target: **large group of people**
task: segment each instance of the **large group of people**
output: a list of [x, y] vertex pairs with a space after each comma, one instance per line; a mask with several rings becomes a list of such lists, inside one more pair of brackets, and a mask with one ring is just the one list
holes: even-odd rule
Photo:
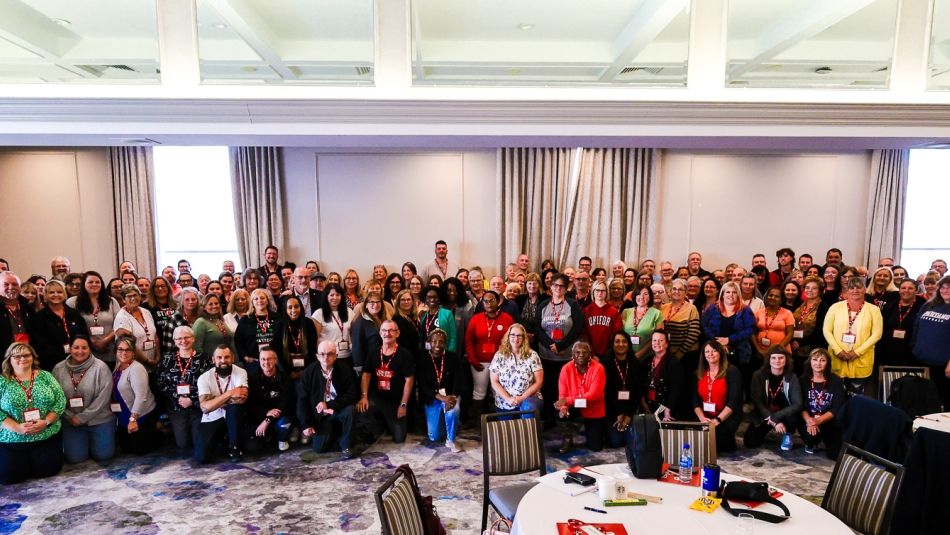
[[600, 268], [586, 255], [573, 267], [533, 261], [524, 253], [492, 277], [478, 266], [462, 267], [448, 257], [448, 244], [439, 240], [433, 261], [420, 270], [407, 261], [395, 273], [378, 264], [364, 283], [354, 269], [324, 274], [316, 261], [280, 265], [278, 248], [267, 246], [261, 266], [238, 273], [230, 260], [216, 277], [193, 273], [187, 259], [149, 279], [126, 260], [108, 282], [96, 271], [75, 272], [67, 258], [53, 258], [50, 276], [35, 275], [23, 281], [0, 258], [0, 352], [3, 356], [0, 384], [0, 483], [57, 474], [64, 462], [107, 461], [119, 451], [139, 456], [165, 444], [203, 464], [225, 455], [235, 463], [246, 454], [288, 451], [295, 442], [350, 458], [385, 435], [398, 444], [416, 432], [431, 446], [458, 452], [465, 446], [460, 430], [470, 428], [469, 440], [479, 440], [481, 414], [510, 411], [512, 417], [537, 417], [561, 434], [560, 452], [570, 452], [580, 431], [587, 449], [618, 448], [631, 440], [630, 423], [637, 413], [652, 413], [664, 420], [693, 420], [715, 426], [719, 451], [735, 451], [741, 422], [748, 422], [741, 441], [745, 448], [760, 447], [772, 438], [782, 450], [792, 449], [796, 432], [808, 454], [821, 447], [834, 459], [842, 442], [836, 416], [851, 396], [875, 394], [877, 368], [882, 365], [926, 365], [945, 406], [950, 406], [950, 280], [943, 259], [917, 280], [887, 257], [873, 271], [844, 264], [841, 250], [829, 249], [822, 265], [785, 247], [776, 252], [776, 269], [769, 271], [765, 255], [755, 254], [748, 269], [735, 263], [707, 272], [699, 252], [690, 252], [683, 267], [647, 259], [634, 266], [621, 261]]

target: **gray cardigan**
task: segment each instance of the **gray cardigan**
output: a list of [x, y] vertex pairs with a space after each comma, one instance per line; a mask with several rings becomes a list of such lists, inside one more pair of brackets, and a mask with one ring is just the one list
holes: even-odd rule
[[130, 366], [121, 372], [117, 387], [121, 397], [132, 413], [143, 416], [153, 411], [156, 406], [155, 398], [150, 389], [148, 373], [145, 367], [139, 361], [133, 361]]
[[791, 370], [785, 373], [783, 391], [790, 405], [773, 413], [769, 409], [767, 397], [769, 371], [760, 369], [752, 374], [750, 390], [752, 400], [756, 414], [763, 419], [771, 418], [773, 422], [785, 421], [790, 417], [794, 417], [800, 413], [803, 405], [800, 384], [798, 379]]
[[[63, 417], [64, 425], [71, 425], [69, 417], [75, 416], [79, 418], [81, 425], [93, 426], [103, 424], [115, 420], [110, 407], [112, 389], [113, 385], [111, 373], [107, 364], [92, 355], [81, 365], [76, 365], [68, 358], [56, 364], [51, 372], [64, 390], [67, 401]], [[85, 370], [85, 374], [78, 386], [78, 394], [83, 398], [83, 407], [74, 409], [70, 407], [69, 398], [76, 396], [76, 390], [73, 386], [70, 375], [71, 370], [77, 379]]]

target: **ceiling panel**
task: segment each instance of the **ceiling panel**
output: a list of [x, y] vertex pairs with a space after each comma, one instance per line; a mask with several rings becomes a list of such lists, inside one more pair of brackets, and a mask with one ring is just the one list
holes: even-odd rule
[[932, 21], [931, 44], [928, 83], [928, 88], [934, 90], [950, 90], [950, 0], [935, 0]]

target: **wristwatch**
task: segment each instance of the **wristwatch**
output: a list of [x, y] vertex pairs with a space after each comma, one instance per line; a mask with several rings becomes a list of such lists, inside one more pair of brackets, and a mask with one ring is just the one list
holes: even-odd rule
[[129, 422], [132, 423], [137, 421], [137, 420], [134, 416], [130, 416], [129, 418]]
[[405, 403], [400, 403], [400, 408], [406, 408], [407, 406], [407, 404]]

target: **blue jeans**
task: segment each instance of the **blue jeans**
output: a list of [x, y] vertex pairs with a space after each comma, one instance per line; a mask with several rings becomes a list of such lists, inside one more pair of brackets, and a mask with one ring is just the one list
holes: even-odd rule
[[339, 424], [339, 446], [342, 451], [350, 448], [352, 444], [352, 432], [355, 419], [355, 405], [349, 405], [335, 411], [333, 415], [325, 415], [317, 416], [318, 420], [315, 429], [316, 433], [312, 438], [311, 446], [313, 451], [319, 453], [325, 452], [330, 448], [331, 440], [335, 435], [335, 428], [334, 423]]
[[64, 422], [62, 426], [64, 455], [66, 462], [73, 464], [81, 462], [91, 458], [97, 461], [103, 461], [113, 458], [115, 451], [115, 421], [111, 420], [102, 424], [91, 426], [84, 426], [76, 427], [69, 425]]
[[[538, 411], [539, 415], [543, 405], [543, 400], [536, 396], [532, 396], [524, 400], [517, 408], [508, 410], [498, 408], [499, 412], [508, 412], [531, 411]], [[531, 415], [524, 415], [521, 419], [526, 419], [531, 418]], [[503, 417], [498, 419], [500, 420], [512, 419]]]
[[428, 437], [430, 441], [434, 441], [441, 440], [443, 435], [442, 430], [442, 418], [444, 413], [445, 432], [444, 435], [448, 441], [455, 441], [456, 437], [456, 431], [460, 412], [460, 408], [458, 403], [450, 410], [446, 411], [444, 402], [435, 399], [432, 403], [424, 405], [427, 423]]

